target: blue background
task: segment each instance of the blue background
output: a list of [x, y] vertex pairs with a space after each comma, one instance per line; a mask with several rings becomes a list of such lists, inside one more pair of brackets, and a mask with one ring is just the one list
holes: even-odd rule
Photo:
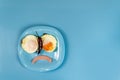
[[[120, 80], [120, 1], [118, 0], [0, 0], [0, 80], [36, 80], [89, 80]], [[28, 70], [21, 66], [21, 65], [18, 60], [17, 53], [17, 42], [19, 38], [23, 31], [33, 24], [45, 24], [54, 26], [59, 29], [62, 33], [65, 39], [66, 45], [66, 56], [64, 62], [61, 67], [60, 67], [56, 70], [49, 72], [42, 73], [31, 71]]]

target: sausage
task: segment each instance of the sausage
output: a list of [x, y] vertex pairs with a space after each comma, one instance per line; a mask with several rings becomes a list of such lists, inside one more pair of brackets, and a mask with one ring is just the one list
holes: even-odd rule
[[32, 61], [33, 64], [37, 62], [39, 60], [47, 60], [48, 62], [52, 62], [52, 58], [49, 57], [44, 55], [40, 55], [42, 56], [36, 56]]
[[43, 42], [41, 38], [38, 34], [37, 31], [36, 32], [38, 39], [38, 46], [37, 53], [39, 54], [41, 51], [43, 46]]
[[43, 43], [41, 37], [38, 37], [38, 48], [37, 53], [39, 54], [41, 52], [43, 45]]

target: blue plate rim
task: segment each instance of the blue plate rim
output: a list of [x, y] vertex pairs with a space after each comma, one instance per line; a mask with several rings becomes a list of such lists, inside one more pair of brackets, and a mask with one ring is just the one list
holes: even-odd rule
[[[34, 71], [45, 72], [46, 72], [50, 71], [55, 70], [61, 66], [64, 60], [65, 56], [65, 44], [64, 39], [61, 32], [57, 29], [53, 27], [46, 25], [48, 26], [44, 25], [35, 25], [37, 26], [33, 26], [29, 28], [26, 28], [20, 36], [18, 40], [18, 54], [17, 52], [19, 60], [19, 61], [21, 65], [27, 69]], [[24, 64], [22, 62], [20, 58], [19, 50], [20, 48], [20, 42], [22, 37], [25, 33], [26, 32], [33, 29], [38, 29], [36, 28], [45, 29], [49, 29], [57, 32], [59, 35], [62, 41], [62, 47], [63, 45], [62, 51], [63, 53], [61, 54], [63, 54], [59, 62], [60, 63], [56, 63], [58, 64], [54, 66], [49, 68], [50, 69], [45, 69], [35, 70], [28, 67]]]

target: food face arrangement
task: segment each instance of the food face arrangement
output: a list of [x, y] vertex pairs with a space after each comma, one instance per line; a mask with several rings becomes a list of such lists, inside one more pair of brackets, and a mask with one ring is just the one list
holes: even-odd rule
[[44, 55], [41, 54], [41, 52], [42, 50], [48, 53], [49, 55], [52, 51], [53, 53], [56, 48], [57, 44], [57, 40], [53, 35], [46, 33], [45, 33], [41, 36], [40, 37], [36, 31], [36, 35], [33, 35], [29, 34], [31, 35], [26, 35], [21, 41], [21, 46], [24, 51], [30, 55], [34, 53], [35, 54], [37, 54], [37, 56], [32, 59], [31, 63], [34, 64], [38, 61], [41, 60], [45, 60], [51, 63], [52, 62], [52, 58], [48, 56]]
[[30, 70], [42, 72], [50, 71], [55, 69], [59, 67], [62, 63], [64, 61], [65, 51], [65, 46], [63, 37], [61, 33], [55, 28], [48, 26], [44, 26], [40, 25], [38, 26], [34, 26], [25, 30], [26, 31], [22, 32], [21, 36], [19, 37], [18, 44], [18, 59], [22, 65], [24, 67]]

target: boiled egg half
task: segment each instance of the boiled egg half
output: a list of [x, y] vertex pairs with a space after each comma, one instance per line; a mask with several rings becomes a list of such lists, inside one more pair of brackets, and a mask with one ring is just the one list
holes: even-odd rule
[[23, 38], [21, 42], [21, 47], [22, 45], [23, 50], [30, 54], [31, 54], [37, 51], [38, 47], [38, 37], [33, 35], [27, 35], [27, 36]]
[[57, 41], [55, 37], [52, 35], [48, 34], [44, 34], [41, 38], [42, 38], [43, 44], [43, 50], [45, 50], [47, 52], [53, 52], [56, 48]]

